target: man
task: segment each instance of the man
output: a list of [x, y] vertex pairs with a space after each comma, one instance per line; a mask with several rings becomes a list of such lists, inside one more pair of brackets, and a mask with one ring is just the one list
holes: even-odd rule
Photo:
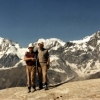
[[50, 60], [48, 50], [47, 51], [44, 47], [44, 43], [43, 42], [39, 42], [38, 45], [39, 46], [38, 53], [38, 70], [39, 84], [39, 89], [42, 89], [43, 87], [43, 82], [44, 84], [44, 89], [47, 90], [48, 88], [47, 75], [47, 69], [49, 68], [50, 64]]
[[35, 52], [33, 51], [34, 47], [32, 43], [30, 43], [28, 47], [29, 51], [30, 52], [26, 52], [24, 57], [24, 61], [26, 61], [26, 69], [27, 79], [28, 89], [28, 93], [30, 93], [31, 91], [31, 84], [33, 88], [33, 91], [31, 92], [37, 91], [36, 90], [36, 81], [35, 83], [36, 79], [36, 60], [35, 56], [36, 56]]

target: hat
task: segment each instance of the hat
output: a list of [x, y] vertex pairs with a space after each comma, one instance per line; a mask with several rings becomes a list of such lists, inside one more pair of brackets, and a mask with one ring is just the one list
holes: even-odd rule
[[33, 47], [35, 46], [31, 43], [28, 45], [28, 48]]
[[44, 45], [44, 42], [38, 42], [38, 46], [40, 44]]

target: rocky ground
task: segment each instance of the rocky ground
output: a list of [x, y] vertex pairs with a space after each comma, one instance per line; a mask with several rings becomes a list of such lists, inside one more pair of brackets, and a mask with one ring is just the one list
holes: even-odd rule
[[35, 92], [31, 93], [27, 93], [27, 87], [21, 87], [9, 88], [1, 90], [0, 91], [0, 100], [100, 100], [100, 79], [95, 79], [91, 80], [79, 81], [73, 82], [69, 82], [59, 86], [55, 87], [49, 87], [49, 90], [38, 90]]

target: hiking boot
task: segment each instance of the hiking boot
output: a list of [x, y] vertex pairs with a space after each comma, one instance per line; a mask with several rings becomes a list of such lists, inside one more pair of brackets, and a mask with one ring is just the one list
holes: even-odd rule
[[43, 86], [39, 86], [39, 90], [43, 89]]
[[44, 89], [47, 90], [48, 90], [48, 86], [46, 81], [44, 84]]
[[32, 92], [31, 91], [31, 87], [28, 87], [28, 93]]
[[36, 86], [34, 84], [32, 92], [35, 92], [36, 90]]
[[43, 89], [43, 83], [41, 81], [39, 84], [39, 90]]
[[47, 90], [48, 90], [48, 86], [46, 85], [44, 85], [44, 89]]
[[28, 92], [29, 93], [32, 91], [29, 89]]
[[36, 90], [37, 89], [33, 89], [32, 92], [35, 92]]

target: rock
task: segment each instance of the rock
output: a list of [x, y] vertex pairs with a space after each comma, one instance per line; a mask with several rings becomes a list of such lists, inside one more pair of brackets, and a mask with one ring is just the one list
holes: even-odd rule
[[21, 87], [9, 88], [1, 90], [0, 91], [0, 100], [100, 100], [100, 79], [92, 79], [94, 80], [89, 80], [81, 81], [71, 82], [61, 85], [57, 87], [49, 87], [49, 90], [38, 90], [33, 93], [27, 93], [27, 87]]
[[0, 67], [1, 69], [4, 65], [5, 67], [5, 68], [13, 66], [20, 61], [20, 58], [16, 55], [10, 54], [6, 55], [8, 54], [4, 54], [2, 58], [0, 60]]
[[[0, 70], [0, 89], [2, 89], [14, 87], [27, 86], [27, 82], [26, 78], [27, 80], [26, 73], [26, 66], [20, 66], [18, 67], [12, 68], [5, 70]], [[57, 72], [53, 70], [48, 70], [48, 78], [49, 84], [53, 85], [58, 84], [64, 82], [65, 82], [65, 80], [69, 81], [71, 78], [67, 77], [67, 75], [68, 74], [64, 73]], [[36, 77], [37, 81], [37, 86], [38, 84], [38, 77]], [[68, 78], [68, 80], [66, 79]]]

